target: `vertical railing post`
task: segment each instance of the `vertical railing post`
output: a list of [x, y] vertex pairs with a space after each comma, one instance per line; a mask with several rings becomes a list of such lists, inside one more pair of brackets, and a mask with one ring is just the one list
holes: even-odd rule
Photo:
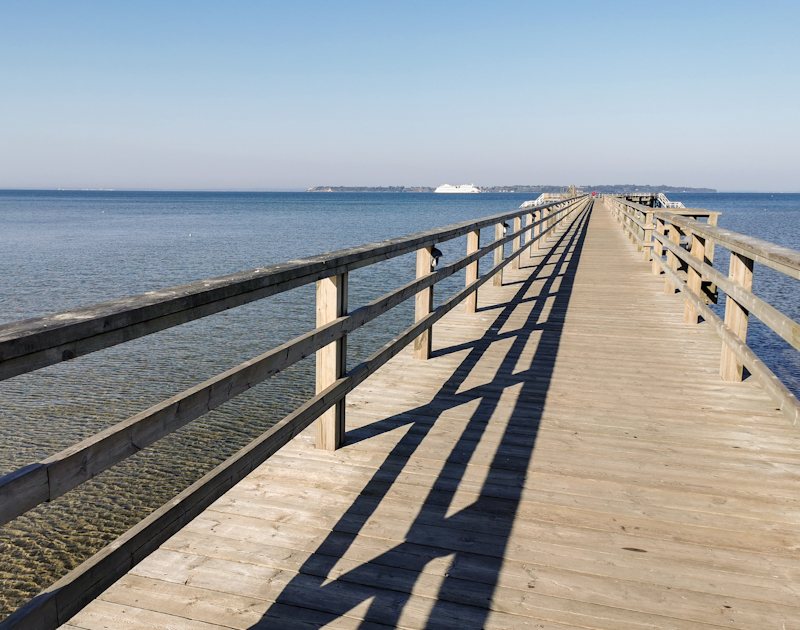
[[[746, 342], [749, 312], [738, 303], [728, 293], [726, 297], [725, 324], [744, 342]], [[753, 260], [731, 251], [730, 258], [729, 278], [747, 290], [751, 292], [753, 279]], [[723, 343], [721, 360], [720, 373], [723, 380], [728, 381], [742, 381], [743, 367], [730, 347]]]
[[629, 228], [628, 235], [632, 243], [636, 244], [637, 240], [635, 236], [635, 230], [637, 226], [636, 225], [633, 219], [630, 215], [627, 215], [627, 223]]
[[[554, 208], [550, 207], [552, 208], [547, 208], [543, 209], [543, 216], [545, 220], [542, 226], [544, 231], [549, 229], [551, 222], [551, 214]], [[549, 230], [544, 238], [545, 243], [550, 240], [551, 236]]]
[[[433, 287], [431, 286], [418, 292], [415, 296], [415, 322], [418, 322], [432, 312], [433, 304]], [[427, 360], [430, 358], [432, 349], [432, 328], [428, 328], [417, 337], [414, 342], [414, 359]], [[416, 275], [417, 279], [426, 276], [432, 272], [432, 268], [431, 263], [432, 259], [431, 255], [432, 247], [426, 247], [417, 250], [416, 269]]]
[[[714, 250], [715, 244], [711, 239], [706, 243], [705, 252], [705, 261], [709, 266], [713, 266], [714, 258]], [[707, 282], [708, 291], [710, 295], [716, 296], [717, 292], [717, 285], [713, 282]], [[717, 226], [718, 219], [718, 215], [712, 214], [707, 217], [707, 225]]]
[[[520, 235], [513, 239], [512, 252], [512, 269], [520, 269], [521, 241]], [[522, 216], [514, 217], [514, 231], [519, 232], [522, 227]]]
[[[653, 241], [652, 275], [660, 275], [661, 271], [661, 266], [658, 261], [662, 260], [664, 248], [660, 241], [654, 238]], [[655, 218], [655, 231], [661, 235], [665, 235], [665, 222], [659, 218]]]
[[645, 215], [645, 224], [646, 226], [643, 232], [644, 245], [643, 250], [643, 258], [645, 262], [649, 262], [652, 251], [652, 247], [648, 246], [653, 244], [652, 227], [648, 227], [653, 225], [653, 213], [648, 211]]
[[[504, 256], [504, 246], [501, 245], [494, 249], [494, 267], [498, 267], [503, 262]], [[495, 241], [500, 241], [503, 237], [504, 228], [502, 222], [495, 225]], [[503, 272], [502, 269], [493, 276], [493, 286], [502, 286], [502, 276]]]
[[[537, 238], [541, 231], [543, 225], [539, 224], [533, 227], [532, 234], [532, 239], [534, 239], [530, 248], [531, 253], [540, 249], [539, 239]], [[542, 210], [538, 210], [534, 212], [534, 222], [539, 222], [542, 218]]]
[[[681, 232], [679, 228], [673, 224], [670, 224], [669, 229], [669, 238], [676, 246], [680, 246], [680, 240]], [[667, 261], [669, 268], [676, 272], [679, 269], [680, 261], [677, 256], [668, 249], [667, 252]], [[669, 275], [665, 275], [665, 280], [664, 293], [670, 295], [674, 294], [677, 287], [673, 282]]]
[[[348, 287], [348, 275], [346, 273], [319, 280], [316, 284], [316, 321], [318, 327], [328, 323], [347, 313]], [[346, 336], [320, 349], [316, 354], [316, 392], [319, 393], [331, 385], [346, 373]], [[338, 449], [344, 444], [345, 426], [345, 400], [342, 399], [321, 415], [316, 422], [316, 448], [331, 451]]]
[[[528, 258], [530, 258], [532, 254], [530, 243], [533, 237], [533, 230], [526, 231], [525, 245], [529, 245], [525, 248]], [[526, 215], [526, 222], [525, 220], [526, 227], [530, 227], [534, 221], [534, 214], [530, 213]]]
[[[637, 223], [636, 226], [636, 236], [638, 236], [636, 246], [637, 250], [641, 252], [647, 249], [644, 245], [644, 228]], [[640, 222], [645, 220], [645, 215], [641, 212], [637, 212], [636, 217]]]
[[622, 216], [623, 225], [625, 229], [625, 233], [629, 240], [632, 240], [632, 237], [630, 229], [630, 219], [627, 213], [627, 209], [624, 205], [620, 207], [620, 211]]
[[[689, 264], [687, 283], [689, 289], [699, 297], [702, 293], [702, 275]], [[705, 239], [691, 232], [692, 245], [691, 243], [691, 254], [696, 257], [701, 261], [704, 261]], [[699, 313], [688, 298], [685, 302], [684, 322], [688, 324], [697, 324]]]
[[[705, 261], [708, 265], [713, 266], [714, 256], [714, 241], [707, 243], [705, 251]], [[707, 224], [711, 226], [717, 226], [718, 220], [718, 215], [712, 214], [707, 217]]]
[[[479, 250], [480, 246], [480, 230], [476, 230], [468, 233], [467, 238], [467, 255], [471, 254]], [[476, 261], [466, 266], [466, 277], [465, 286], [468, 286], [477, 280], [479, 271], [479, 261]], [[478, 293], [477, 289], [468, 295], [465, 301], [465, 312], [468, 314], [476, 314]]]

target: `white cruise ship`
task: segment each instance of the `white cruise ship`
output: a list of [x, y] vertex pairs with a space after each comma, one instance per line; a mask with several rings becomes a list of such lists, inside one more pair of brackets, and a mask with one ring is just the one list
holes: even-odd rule
[[436, 193], [480, 193], [480, 189], [474, 186], [474, 184], [466, 185], [467, 184], [454, 186], [453, 185], [445, 184], [440, 186], [433, 191]]

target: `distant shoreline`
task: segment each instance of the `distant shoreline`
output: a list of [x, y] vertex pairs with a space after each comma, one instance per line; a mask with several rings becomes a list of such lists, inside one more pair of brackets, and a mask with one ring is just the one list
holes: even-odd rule
[[[578, 186], [578, 192], [593, 192], [615, 194], [640, 193], [717, 193], [717, 189], [707, 188], [698, 188], [661, 185], [654, 186], [648, 185], [599, 185], [595, 186]], [[322, 186], [309, 188], [306, 192], [315, 193], [431, 193], [435, 192], [435, 187], [412, 187], [398, 186], [376, 187]], [[506, 186], [480, 187], [481, 193], [518, 193], [535, 194], [564, 192], [567, 188], [563, 186], [537, 185], [521, 185], [517, 186]]]

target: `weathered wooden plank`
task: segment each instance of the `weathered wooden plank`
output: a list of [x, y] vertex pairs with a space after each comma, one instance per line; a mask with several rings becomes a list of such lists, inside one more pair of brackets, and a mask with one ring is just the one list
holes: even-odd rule
[[373, 630], [388, 630], [388, 626], [367, 621], [349, 614], [331, 621], [329, 615], [321, 614], [311, 609], [292, 609], [261, 598], [244, 596], [191, 585], [180, 585], [167, 581], [131, 575], [119, 588], [103, 596], [89, 613], [79, 613], [72, 621], [92, 630], [118, 626], [142, 628], [151, 620], [145, 617], [145, 610], [157, 613], [152, 619], [159, 630], [168, 627], [174, 616], [179, 619], [178, 623], [190, 620], [217, 627], [246, 629], [261, 624], [269, 624], [289, 630], [317, 630], [322, 626], [344, 630], [362, 628]]
[[[324, 326], [346, 315], [348, 306], [348, 274], [342, 274], [317, 281], [316, 292], [316, 327]], [[341, 337], [332, 343], [318, 350], [316, 354], [316, 393], [319, 394], [342, 378], [347, 370], [346, 337]], [[345, 398], [337, 402], [320, 416], [316, 424], [316, 448], [331, 451], [336, 450], [344, 443], [345, 423]], [[432, 291], [431, 287], [422, 291]]]
[[[530, 568], [561, 574], [574, 581], [574, 573], [601, 578], [641, 582], [653, 587], [671, 588], [787, 605], [797, 605], [798, 589], [793, 582], [791, 566], [777, 566], [761, 562], [758, 554], [734, 551], [691, 556], [693, 547], [670, 544], [673, 551], [682, 550], [682, 554], [670, 553], [668, 543], [649, 548], [659, 557], [657, 561], [642, 561], [644, 557], [619, 547], [599, 543], [596, 548], [566, 545], [538, 539], [517, 555], [505, 558], [500, 580], [524, 578]], [[277, 521], [226, 513], [213, 513], [213, 520], [204, 514], [164, 545], [164, 549], [210, 557], [222, 557], [234, 561], [247, 559], [256, 564], [275, 567], [273, 558], [282, 559], [294, 552], [300, 555], [315, 553], [325, 557], [336, 558], [346, 555], [347, 559], [391, 567], [410, 568], [421, 565], [419, 559], [430, 555], [431, 547], [413, 542], [389, 539], [362, 529], [355, 540], [346, 532], [332, 532], [321, 524]], [[498, 580], [497, 574], [486, 567], [486, 557], [476, 553], [460, 552], [459, 571], [462, 577], [478, 583], [493, 584]], [[448, 568], [428, 563], [421, 571], [441, 576]], [[403, 544], [403, 554], [389, 554], [398, 543]], [[268, 531], [268, 542], [263, 539]]]
[[[415, 299], [415, 321], [419, 322], [430, 314], [433, 308], [433, 287], [429, 287], [416, 294]], [[421, 333], [414, 341], [414, 358], [421, 360], [429, 360], [432, 349], [432, 331], [429, 327]], [[430, 274], [432, 270], [432, 255], [431, 257], [432, 247], [417, 250], [416, 267], [416, 276], [418, 279]]]
[[[467, 254], [472, 254], [480, 249], [480, 230], [470, 232], [467, 236]], [[479, 265], [477, 261], [467, 266], [466, 273], [465, 286], [469, 285], [477, 280], [479, 273]], [[465, 312], [468, 314], [473, 314], [476, 312], [478, 296], [476, 291], [468, 296], [465, 301]]]
[[[701, 294], [702, 282], [702, 276], [691, 264], [688, 268], [688, 277], [687, 282], [688, 288], [698, 296]], [[691, 250], [691, 254], [699, 260], [703, 260], [705, 256], [705, 240], [696, 234], [690, 233], [692, 241]], [[697, 325], [699, 314], [690, 301], [685, 301], [684, 322], [688, 324]]]
[[[514, 258], [511, 268], [516, 270], [520, 268], [520, 256], [519, 258], [521, 243], [521, 237], [515, 237], [512, 242], [512, 255]], [[514, 232], [521, 232], [522, 226], [522, 216], [514, 217]]]
[[[769, 556], [785, 556], [800, 561], [800, 554], [791, 551], [795, 533], [788, 531], [747, 531], [726, 530], [721, 527], [708, 528], [698, 524], [659, 521], [653, 517], [645, 518], [628, 515], [619, 518], [604, 512], [525, 502], [486, 501], [493, 506], [493, 511], [485, 514], [473, 509], [460, 511], [457, 517], [444, 524], [439, 510], [420, 510], [414, 520], [414, 525], [468, 533], [482, 538], [485, 552], [497, 546], [495, 541], [482, 537], [495, 535], [508, 515], [513, 518], [516, 537], [521, 541], [535, 541], [543, 528], [557, 521], [561, 527], [610, 533], [622, 532], [630, 535], [628, 546], [645, 547], [653, 540], [758, 553]], [[379, 501], [381, 518], [402, 523], [414, 505], [421, 505], [426, 497], [416, 497], [413, 501], [386, 494], [356, 501], [357, 496], [339, 490], [334, 494], [308, 487], [298, 489], [278, 483], [248, 487], [248, 502], [234, 501], [224, 498], [215, 504], [214, 510], [255, 517], [266, 514], [273, 508], [289, 513], [306, 513], [307, 517], [318, 512], [338, 515], [346, 512], [351, 516], [371, 516]], [[425, 506], [437, 505], [430, 498]]]
[[[660, 520], [697, 523], [710, 514], [728, 529], [750, 530], [754, 519], [764, 522], [767, 529], [781, 528], [788, 532], [800, 516], [800, 506], [793, 506], [790, 502], [757, 495], [746, 499], [728, 495], [723, 489], [709, 488], [707, 493], [693, 492], [689, 493], [656, 486], [605, 481], [601, 482], [586, 476], [571, 476], [567, 470], [560, 475], [537, 470], [535, 482], [526, 484], [516, 475], [499, 476], [490, 483], [483, 481], [485, 474], [479, 468], [461, 477], [436, 476], [442, 465], [425, 467], [420, 464], [408, 470], [400, 468], [394, 484], [415, 487], [432, 487], [434, 480], [443, 493], [465, 490], [471, 493], [502, 499], [516, 499], [519, 487], [526, 487], [530, 493], [520, 500], [571, 506], [577, 502], [596, 511], [605, 511], [612, 514], [646, 516], [653, 510], [663, 515]], [[367, 462], [330, 463], [303, 457], [300, 452], [277, 455], [269, 469], [269, 478], [281, 483], [303, 485], [334, 490], [339, 487], [358, 492], [378, 468], [369, 466]], [[632, 505], [625, 494], [634, 490], [641, 501]], [[319, 473], [326, 468], [335, 470], [335, 478], [329, 478]], [[253, 483], [268, 483], [267, 476], [258, 475]], [[385, 486], [375, 481], [379, 489]]]
[[[625, 608], [643, 612], [655, 612], [664, 605], [664, 598], [669, 598], [686, 608], [684, 601], [692, 599], [691, 618], [715, 622], [710, 616], [719, 604], [719, 596], [755, 612], [761, 607], [762, 614], [775, 611], [774, 605], [787, 607], [790, 614], [797, 602], [797, 593], [785, 588], [778, 596], [784, 603], [776, 601], [771, 588], [760, 588], [741, 582], [726, 591], [709, 583], [698, 584], [698, 590], [692, 591], [676, 576], [669, 588], [650, 583], [647, 579], [631, 580], [633, 572], [645, 577], [654, 563], [640, 561], [638, 567], [633, 563], [628, 564], [628, 574], [618, 574], [623, 585]], [[615, 606], [621, 604], [621, 593], [610, 593], [604, 582], [608, 576], [594, 574], [581, 567], [571, 570], [560, 569], [557, 565], [563, 558], [556, 557], [556, 567], [539, 562], [529, 563], [509, 561], [501, 574], [490, 606], [499, 608], [505, 604], [517, 605], [518, 591], [527, 592], [533, 587], [539, 596], [563, 597], [564, 585], [587, 594], [586, 599], [594, 604]], [[281, 548], [257, 543], [241, 544], [234, 538], [182, 535], [171, 552], [185, 558], [195, 555], [222, 560], [227, 563], [249, 563], [282, 571], [302, 572], [324, 578], [328, 577], [327, 567], [331, 564], [324, 551], [316, 557], [314, 549]], [[328, 556], [336, 560], [336, 578], [347, 582], [352, 581], [368, 586], [378, 583], [385, 588], [391, 588], [397, 577], [407, 582], [404, 572], [418, 570], [420, 556], [424, 557], [426, 548], [418, 546], [396, 558], [390, 556], [392, 545], [385, 545], [383, 549], [360, 538], [348, 550], [347, 559], [338, 559], [338, 555]], [[465, 554], [457, 569], [458, 576], [452, 588], [440, 595], [456, 604], [469, 605], [471, 597], [479, 596], [483, 584], [493, 584], [497, 579], [489, 564], [477, 554]], [[422, 574], [430, 584], [443, 576], [450, 566], [432, 563], [432, 568], [422, 568]], [[367, 563], [383, 580], [362, 570]], [[403, 583], [395, 581], [395, 590], [402, 592]], [[760, 607], [758, 596], [769, 598]], [[729, 578], [721, 572], [718, 578], [724, 582]], [[295, 540], [302, 547], [303, 540]]]
[[[748, 310], [736, 302], [730, 295], [726, 300], [725, 316], [724, 320], [725, 324], [730, 330], [742, 343], [746, 343], [749, 315]], [[753, 280], [753, 260], [745, 257], [735, 252], [731, 252], [729, 278], [732, 282], [741, 286], [745, 292], [751, 292]], [[741, 381], [743, 376], [743, 365], [729, 346], [725, 345], [722, 350], [720, 373], [723, 380], [730, 381]]]
[[5, 476], [0, 479], [0, 524], [6, 523], [43, 502], [50, 500], [47, 465], [43, 463], [35, 463], [21, 468]]
[[[497, 270], [493, 280], [493, 286], [502, 286], [502, 265], [504, 258], [504, 250], [503, 245], [495, 246], [494, 255], [494, 266]], [[504, 237], [505, 223], [501, 222], [495, 224], [495, 243], [502, 241], [503, 237]]]

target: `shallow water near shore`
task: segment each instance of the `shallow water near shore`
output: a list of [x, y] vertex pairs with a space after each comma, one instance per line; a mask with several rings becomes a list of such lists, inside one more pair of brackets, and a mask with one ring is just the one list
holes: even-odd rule
[[[0, 191], [0, 278], [0, 324], [406, 234], [515, 209], [528, 195], [494, 195], [243, 193], [51, 192]], [[314, 287], [308, 286], [0, 383], [0, 475], [48, 456], [193, 385], [314, 327]], [[50, 504], [43, 505], [0, 529], [0, 619], [70, 570], [239, 449], [313, 395], [313, 358], [309, 358], [194, 422]], [[723, 211], [720, 226], [800, 250], [800, 195], [672, 195], [689, 206]], [[414, 278], [414, 258], [412, 254], [351, 273], [350, 308], [357, 307]], [[348, 359], [351, 367], [412, 323], [414, 306], [408, 301], [348, 338]], [[796, 351], [755, 320], [747, 341], [792, 390], [800, 394], [800, 360]], [[800, 282], [757, 266], [753, 290], [795, 320], [800, 320]], [[463, 272], [436, 286], [437, 304], [463, 286]], [[465, 238], [441, 244], [445, 262], [459, 258], [465, 252]], [[715, 265], [727, 270], [726, 253], [719, 247]], [[486, 230], [481, 243], [493, 238]]]

